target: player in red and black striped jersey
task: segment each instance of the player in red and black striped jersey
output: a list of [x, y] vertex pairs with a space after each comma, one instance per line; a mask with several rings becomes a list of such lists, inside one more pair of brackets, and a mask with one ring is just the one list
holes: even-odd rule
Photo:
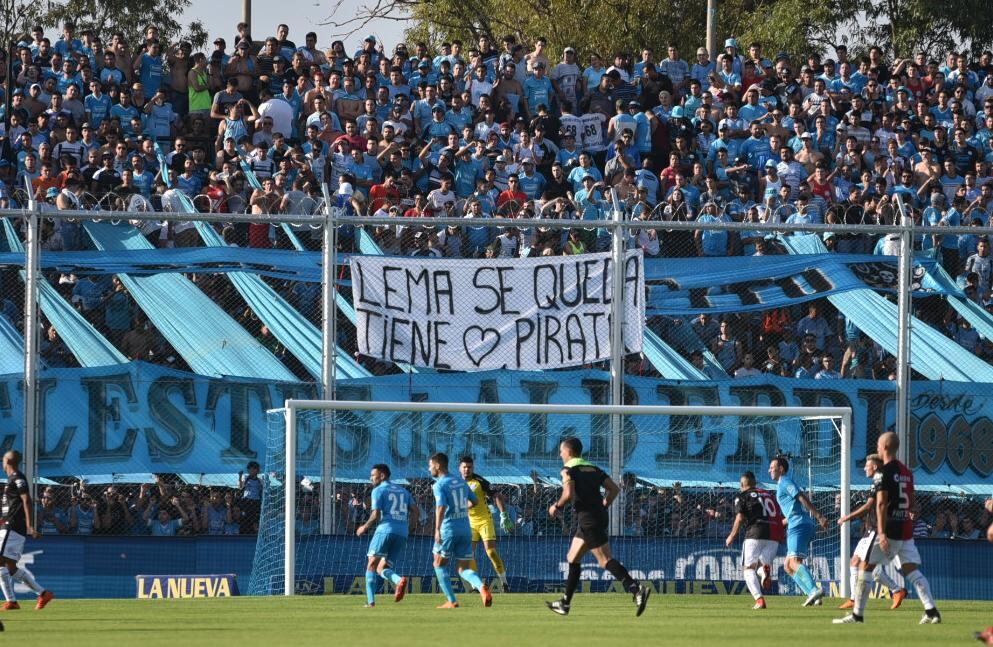
[[587, 552], [592, 552], [601, 568], [606, 570], [632, 594], [638, 617], [644, 612], [652, 588], [639, 585], [620, 562], [612, 556], [608, 533], [609, 525], [608, 509], [620, 492], [620, 488], [604, 471], [582, 458], [583, 445], [578, 438], [570, 437], [562, 440], [559, 446], [561, 459], [564, 466], [561, 472], [563, 487], [561, 496], [549, 509], [549, 515], [556, 518], [571, 500], [575, 513], [577, 528], [567, 555], [568, 571], [564, 594], [561, 600], [545, 602], [549, 609], [560, 615], [568, 615], [573, 595], [579, 583], [582, 559]]
[[928, 582], [919, 569], [921, 560], [913, 539], [913, 519], [911, 513], [914, 500], [914, 481], [912, 472], [895, 457], [899, 448], [899, 439], [895, 433], [889, 432], [880, 436], [877, 445], [877, 452], [883, 462], [875, 497], [876, 526], [866, 555], [859, 555], [863, 562], [855, 584], [855, 599], [851, 615], [833, 621], [837, 624], [862, 623], [865, 608], [869, 593], [867, 579], [877, 564], [898, 562], [906, 581], [914, 586], [926, 612], [919, 624], [937, 624], [941, 622], [941, 616], [935, 605]]
[[740, 495], [734, 500], [735, 520], [733, 526], [726, 540], [726, 544], [730, 548], [743, 525], [745, 529], [745, 539], [743, 547], [744, 578], [747, 586], [755, 601], [754, 610], [765, 609], [766, 605], [762, 592], [764, 584], [759, 579], [758, 568], [761, 564], [767, 579], [768, 568], [773, 562], [780, 544], [785, 538], [783, 516], [774, 494], [756, 487], [756, 479], [754, 473], [747, 471], [740, 478]]
[[29, 571], [17, 565], [22, 555], [27, 535], [36, 538], [40, 536], [33, 524], [33, 511], [28, 480], [20, 470], [21, 454], [12, 450], [3, 455], [3, 469], [7, 476], [7, 482], [4, 486], [2, 497], [2, 525], [0, 525], [0, 589], [5, 599], [3, 610], [15, 610], [20, 608], [14, 593], [14, 582], [23, 583], [38, 594], [36, 609], [42, 609], [55, 597], [53, 593], [40, 586]]

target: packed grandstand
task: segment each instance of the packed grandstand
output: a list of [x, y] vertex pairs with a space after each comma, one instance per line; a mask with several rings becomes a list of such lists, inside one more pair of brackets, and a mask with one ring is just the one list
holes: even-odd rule
[[[477, 43], [387, 44], [370, 35], [350, 50], [339, 40], [326, 49], [313, 32], [298, 43], [285, 25], [256, 40], [242, 24], [235, 39], [215, 38], [211, 52], [194, 52], [189, 43], [164, 43], [150, 25], [142, 42], [126, 42], [120, 33], [77, 33], [68, 23], [57, 36], [36, 27], [17, 47], [5, 139], [0, 139], [0, 207], [26, 207], [32, 200], [43, 211], [44, 325], [40, 354], [46, 369], [93, 367], [140, 361], [201, 375], [312, 381], [320, 378], [320, 359], [303, 342], [316, 339], [321, 316], [319, 284], [277, 268], [249, 278], [203, 271], [220, 257], [276, 267], [272, 250], [314, 256], [324, 241], [319, 227], [245, 220], [207, 224], [169, 217], [169, 213], [315, 214], [331, 204], [351, 221], [337, 231], [338, 252], [418, 257], [503, 259], [585, 254], [610, 250], [611, 232], [582, 224], [611, 217], [615, 192], [627, 218], [660, 224], [631, 230], [626, 245], [644, 253], [647, 281], [663, 285], [678, 269], [685, 292], [660, 290], [649, 298], [645, 351], [626, 360], [629, 376], [692, 380], [747, 378], [894, 380], [893, 324], [861, 325], [875, 301], [783, 298], [719, 306], [700, 295], [710, 286], [701, 268], [759, 283], [788, 253], [838, 254], [831, 279], [851, 269], [872, 288], [895, 288], [888, 266], [866, 264], [867, 255], [893, 256], [899, 249], [895, 237], [851, 227], [898, 223], [897, 195], [922, 228], [915, 238], [925, 276], [916, 313], [943, 341], [915, 346], [917, 378], [991, 381], [993, 356], [990, 241], [980, 235], [940, 233], [943, 226], [988, 226], [993, 209], [993, 53], [886, 60], [878, 47], [855, 59], [841, 46], [828, 58], [802, 52], [774, 52], [729, 38], [714, 61], [702, 47], [685, 59], [674, 47], [633, 52], [547, 51], [544, 44], [480, 36]], [[171, 472], [152, 483], [92, 488], [62, 479], [47, 488], [41, 520], [46, 532], [149, 533], [229, 533], [256, 532], [259, 494], [243, 480], [216, 485]], [[721, 537], [728, 522], [729, 491], [688, 491], [669, 483], [631, 497], [624, 521], [627, 535]], [[917, 531], [922, 536], [976, 538], [990, 520], [977, 498], [936, 493]], [[347, 268], [341, 266], [339, 378], [412, 376], [411, 367], [358, 353]], [[562, 532], [539, 512], [554, 488], [536, 479], [506, 486], [521, 533]], [[3, 272], [4, 339], [15, 351], [23, 326], [21, 277], [10, 256]], [[163, 218], [123, 223], [57, 217], [58, 210], [161, 211]], [[229, 322], [235, 343], [212, 354], [203, 352], [199, 315], [214, 309], [217, 330]], [[353, 529], [367, 515], [363, 486], [338, 493], [342, 528]], [[671, 222], [783, 224], [783, 236], [764, 230], [666, 229]], [[483, 222], [494, 216], [575, 222], [572, 226], [497, 228]], [[20, 253], [25, 234], [17, 222], [5, 221], [2, 252]], [[848, 225], [816, 237], [789, 236], [790, 225]], [[317, 531], [316, 502], [302, 498], [300, 531]], [[141, 275], [143, 263], [175, 263], [168, 281]], [[419, 226], [418, 217], [465, 217], [466, 227]], [[93, 271], [106, 251], [131, 272]], [[267, 317], [297, 319], [303, 334], [286, 334]], [[4, 373], [20, 373], [23, 352], [7, 355]], [[396, 218], [398, 223], [361, 227], [365, 216]]]

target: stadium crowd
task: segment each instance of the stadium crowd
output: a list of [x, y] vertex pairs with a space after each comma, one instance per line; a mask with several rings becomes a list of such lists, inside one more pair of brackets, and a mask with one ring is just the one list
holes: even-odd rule
[[[975, 302], [990, 308], [993, 273], [989, 241], [979, 236], [940, 234], [943, 225], [989, 225], [993, 205], [993, 53], [974, 59], [952, 51], [937, 61], [923, 53], [889, 62], [877, 47], [855, 58], [841, 45], [827, 58], [800, 52], [765, 52], [760, 44], [728, 39], [714, 62], [701, 47], [686, 60], [676, 48], [591, 53], [578, 43], [559, 52], [509, 37], [442, 44], [386, 44], [371, 35], [350, 50], [339, 40], [326, 49], [314, 32], [299, 38], [284, 24], [259, 41], [241, 24], [234, 39], [215, 38], [210, 52], [194, 52], [189, 42], [165, 43], [151, 24], [140, 42], [127, 42], [121, 33], [78, 33], [69, 23], [56, 35], [35, 27], [17, 46], [10, 111], [0, 143], [0, 206], [24, 206], [30, 193], [51, 216], [43, 225], [43, 250], [80, 250], [91, 246], [79, 221], [55, 216], [59, 208], [163, 211], [163, 221], [136, 223], [156, 247], [199, 246], [195, 228], [166, 214], [183, 210], [182, 193], [201, 211], [304, 214], [322, 206], [321, 183], [329, 184], [337, 205], [360, 226], [365, 215], [395, 217], [398, 225], [366, 227], [386, 253], [450, 258], [574, 254], [608, 249], [610, 236], [581, 224], [606, 216], [610, 189], [615, 189], [629, 218], [660, 222], [657, 229], [639, 229], [628, 242], [650, 258], [783, 254], [775, 238], [759, 233], [666, 230], [669, 221], [782, 223], [885, 224], [895, 221], [894, 195], [902, 195], [920, 224], [934, 228], [914, 243], [933, 254]], [[895, 361], [823, 300], [798, 309], [687, 319], [652, 317], [648, 324], [668, 341], [677, 326], [690, 326], [703, 345], [679, 350], [707, 373], [706, 350], [733, 377], [768, 373], [790, 377], [893, 379]], [[259, 517], [241, 488], [206, 488], [168, 479], [152, 486], [51, 488], [47, 521], [58, 532], [152, 532], [193, 533], [254, 531]], [[47, 278], [128, 358], [187, 368], [116, 278], [51, 273]], [[631, 535], [722, 536], [732, 495], [645, 487], [635, 489], [625, 520]], [[307, 375], [221, 275], [197, 274], [192, 280], [303, 378]], [[919, 301], [917, 314], [973, 352], [993, 362], [993, 341], [984, 339], [939, 298]], [[927, 534], [960, 537], [989, 521], [980, 509], [953, 500], [935, 503], [926, 518]], [[532, 535], [561, 531], [541, 513], [554, 490], [536, 485], [506, 492], [517, 507], [518, 530]], [[291, 247], [287, 232], [263, 222], [218, 226], [226, 243], [253, 248]], [[829, 252], [895, 254], [892, 238], [847, 232], [822, 237]], [[285, 299], [316, 323], [321, 317], [318, 285], [266, 279]], [[495, 215], [575, 221], [572, 229], [487, 227], [484, 220]], [[47, 325], [40, 352], [49, 367], [76, 365], [53, 325]], [[4, 316], [21, 324], [17, 268], [2, 271]], [[366, 493], [360, 487], [335, 504], [345, 528], [363, 519]], [[419, 226], [416, 218], [437, 214], [463, 216], [471, 225], [441, 229]], [[301, 532], [313, 527], [318, 494], [301, 493]], [[319, 248], [321, 232], [293, 227], [302, 247]], [[338, 329], [342, 348], [355, 350], [354, 329], [342, 316]], [[355, 246], [355, 228], [342, 226], [338, 243], [347, 252]], [[656, 375], [650, 363], [632, 357], [629, 374]], [[359, 358], [376, 375], [398, 368]]]
[[[580, 253], [608, 248], [608, 232], [587, 228], [420, 227], [415, 218], [439, 213], [480, 220], [496, 215], [587, 221], [607, 214], [609, 190], [615, 188], [630, 219], [660, 221], [660, 228], [637, 230], [628, 242], [650, 257], [782, 254], [775, 240], [761, 233], [665, 230], [664, 221], [872, 224], [894, 222], [894, 195], [902, 195], [921, 224], [936, 228], [915, 242], [937, 258], [976, 303], [990, 305], [993, 274], [989, 242], [980, 236], [939, 234], [942, 225], [988, 225], [993, 208], [993, 54], [949, 53], [938, 61], [923, 53], [889, 62], [878, 47], [854, 58], [840, 45], [829, 58], [798, 52], [766, 53], [760, 44], [727, 39], [716, 61], [701, 47], [687, 61], [675, 47], [634, 52], [549, 51], [543, 38], [531, 44], [481, 35], [476, 42], [392, 46], [371, 35], [350, 51], [340, 39], [325, 49], [314, 32], [295, 43], [286, 24], [259, 41], [240, 23], [234, 39], [215, 38], [211, 52], [194, 52], [189, 42], [164, 43], [153, 24], [132, 44], [119, 33], [79, 33], [68, 23], [55, 35], [35, 26], [17, 46], [9, 120], [0, 143], [0, 207], [26, 203], [26, 181], [44, 210], [87, 208], [181, 211], [180, 192], [202, 212], [307, 213], [322, 205], [320, 185], [327, 182], [346, 215], [397, 217], [399, 225], [367, 228], [386, 253], [439, 257], [490, 257]], [[892, 379], [893, 359], [822, 302], [814, 314], [786, 310], [692, 321], [705, 345], [681, 350], [698, 366], [709, 349], [731, 376], [766, 372], [790, 376]], [[128, 357], [185, 368], [183, 361], [136, 307], [119, 281], [56, 274], [49, 278]], [[198, 285], [298, 373], [300, 368], [221, 276], [198, 275]], [[266, 223], [233, 223], [219, 230], [228, 244], [255, 247], [320, 246], [320, 232], [296, 227], [297, 241]], [[993, 346], [940, 299], [924, 301], [918, 314], [983, 359], [993, 360]], [[52, 217], [44, 226], [44, 250], [78, 250], [90, 245], [79, 222]], [[162, 247], [200, 245], [190, 222], [137, 222], [152, 244]], [[823, 236], [831, 252], [895, 253], [891, 238], [848, 232]], [[278, 292], [316, 322], [320, 296], [311, 284], [275, 283]], [[50, 325], [42, 346], [48, 366], [72, 366], [75, 360]], [[650, 323], [663, 336], [682, 320], [658, 318]], [[339, 242], [347, 250], [354, 244], [354, 228], [341, 227]], [[6, 299], [3, 312], [18, 323], [17, 302]], [[396, 370], [359, 358], [374, 374]], [[633, 373], [655, 374], [649, 363], [631, 365]], [[8, 269], [3, 281], [16, 285], [16, 273]], [[354, 339], [342, 338], [342, 347], [354, 350]]]
[[[265, 479], [259, 476], [259, 465], [253, 461], [238, 478], [238, 487], [208, 486], [187, 482], [175, 474], [156, 475], [154, 483], [135, 484], [119, 483], [97, 485], [77, 480], [60, 485], [50, 485], [41, 490], [37, 514], [39, 528], [45, 535], [142, 535], [167, 536], [216, 535], [254, 535], [258, 530]], [[738, 490], [727, 487], [685, 487], [678, 481], [669, 486], [656, 485], [629, 473], [624, 476], [625, 506], [622, 531], [625, 536], [724, 539], [734, 521], [733, 502]], [[983, 531], [993, 520], [979, 497], [922, 492], [917, 496], [916, 538], [971, 540], [984, 538]], [[546, 514], [548, 507], [561, 495], [561, 488], [533, 472], [529, 485], [494, 484], [495, 491], [502, 496], [514, 527], [510, 534], [529, 537], [570, 535], [574, 522], [568, 514], [554, 519]], [[370, 484], [340, 483], [335, 490], [333, 512], [335, 533], [350, 535], [370, 517]], [[302, 536], [320, 534], [322, 484], [300, 482], [298, 486], [296, 532]], [[424, 536], [434, 535], [432, 479], [406, 479], [420, 512], [413, 534]], [[815, 492], [814, 502], [821, 510], [833, 510], [835, 519], [840, 516], [840, 497], [830, 492]], [[862, 521], [851, 524], [852, 537], [864, 536], [871, 528]], [[865, 498], [865, 490], [852, 490], [853, 509]], [[500, 535], [509, 534], [503, 528], [497, 528]]]

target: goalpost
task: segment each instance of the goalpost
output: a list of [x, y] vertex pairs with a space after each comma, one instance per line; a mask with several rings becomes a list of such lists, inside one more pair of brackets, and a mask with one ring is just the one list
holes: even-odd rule
[[[346, 575], [364, 572], [366, 536], [356, 540], [353, 520], [362, 515], [370, 466], [381, 461], [391, 465], [394, 480], [411, 488], [421, 508], [431, 510], [430, 487], [425, 485], [427, 455], [447, 450], [455, 474], [462, 454], [474, 455], [477, 472], [503, 490], [517, 525], [510, 539], [500, 539], [501, 552], [511, 553], [507, 572], [523, 589], [561, 580], [553, 567], [539, 564], [562, 559], [564, 529], [548, 528], [541, 506], [554, 498], [561, 464], [557, 455], [558, 439], [571, 434], [581, 438], [589, 459], [607, 469], [623, 491], [610, 510], [630, 547], [648, 564], [631, 563], [643, 580], [740, 580], [740, 561], [712, 547], [727, 534], [729, 505], [741, 471], [752, 470], [761, 486], [774, 488], [766, 471], [770, 457], [780, 454], [790, 459], [791, 473], [833, 524], [817, 534], [809, 560], [816, 579], [837, 581], [841, 596], [849, 591], [850, 532], [833, 521], [850, 511], [852, 409], [839, 407], [634, 406], [291, 400], [270, 413], [269, 440], [263, 469], [264, 495], [250, 593], [260, 595], [328, 592], [341, 588]], [[430, 561], [429, 537], [412, 537], [400, 566], [413, 570]]]

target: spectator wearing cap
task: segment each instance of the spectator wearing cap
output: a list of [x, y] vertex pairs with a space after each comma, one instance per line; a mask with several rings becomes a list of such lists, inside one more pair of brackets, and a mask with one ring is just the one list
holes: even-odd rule
[[538, 112], [538, 105], [552, 106], [553, 86], [551, 81], [545, 76], [546, 62], [542, 60], [537, 60], [532, 63], [534, 74], [523, 83], [525, 101], [521, 107], [525, 118], [529, 119]]
[[716, 67], [714, 62], [710, 60], [709, 53], [706, 47], [697, 47], [696, 56], [696, 61], [690, 69], [689, 76], [691, 80], [697, 81], [700, 85], [702, 91], [709, 91], [710, 87], [710, 79], [712, 75], [716, 73]]
[[426, 58], [421, 58], [417, 64], [416, 69], [410, 74], [408, 79], [410, 87], [414, 89], [421, 87], [422, 83], [429, 87], [437, 87], [437, 73], [434, 72], [431, 62]]
[[534, 200], [540, 197], [544, 190], [546, 183], [546, 178], [540, 173], [535, 170], [536, 165], [533, 155], [524, 157], [521, 166], [521, 170], [518, 175], [518, 182], [520, 190], [526, 195], [528, 200]]
[[[935, 192], [930, 195], [930, 206], [924, 209], [922, 216], [922, 222], [929, 227], [933, 228], [931, 233], [923, 237], [922, 248], [926, 250], [935, 248], [938, 259], [946, 270], [953, 276], [957, 276], [959, 272], [958, 234], [940, 234], [940, 228], [962, 226], [962, 217], [954, 202], [949, 206], [950, 201], [944, 193]], [[946, 159], [946, 167], [951, 165]]]
[[234, 90], [251, 99], [255, 98], [255, 89], [259, 64], [257, 57], [250, 52], [250, 45], [248, 40], [242, 39], [236, 46], [235, 50], [224, 67], [224, 73], [229, 79], [229, 85], [232, 78], [235, 82]]
[[437, 95], [437, 89], [432, 85], [428, 85], [424, 91], [424, 97], [414, 102], [411, 109], [413, 116], [413, 120], [414, 132], [423, 135], [428, 125], [434, 118], [435, 109], [440, 108], [443, 116], [446, 109], [444, 102], [439, 99]]
[[562, 61], [553, 68], [550, 74], [551, 81], [560, 105], [567, 103], [574, 106], [579, 96], [581, 71], [577, 63], [577, 52], [572, 46], [564, 48]]
[[439, 150], [450, 134], [458, 134], [455, 128], [446, 118], [446, 112], [443, 104], [439, 103], [434, 104], [431, 108], [430, 119], [427, 123], [422, 123], [422, 131], [421, 140], [427, 142], [435, 151]]

